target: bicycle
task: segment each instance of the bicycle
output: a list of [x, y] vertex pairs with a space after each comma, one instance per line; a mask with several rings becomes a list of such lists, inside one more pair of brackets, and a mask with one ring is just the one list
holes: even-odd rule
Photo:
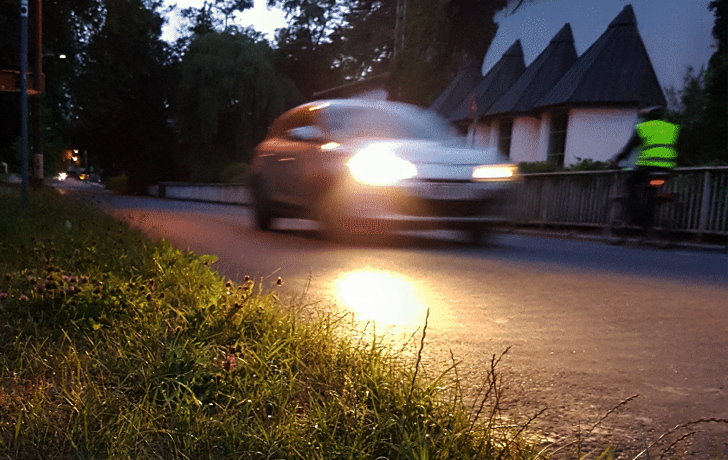
[[678, 195], [670, 191], [668, 184], [671, 175], [669, 171], [661, 170], [645, 171], [644, 177], [639, 178], [637, 194], [637, 203], [632, 204], [627, 184], [628, 178], [626, 174], [621, 174], [617, 171], [612, 182], [607, 209], [607, 222], [608, 236], [612, 237], [614, 245], [622, 243], [629, 237], [637, 237], [640, 243], [653, 243], [659, 247], [665, 248], [671, 245], [674, 223], [681, 209]]

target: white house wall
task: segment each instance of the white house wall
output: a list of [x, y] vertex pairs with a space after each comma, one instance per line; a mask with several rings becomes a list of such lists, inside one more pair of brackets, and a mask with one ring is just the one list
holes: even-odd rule
[[565, 157], [565, 164], [570, 165], [576, 163], [581, 159], [590, 159], [596, 161], [607, 161], [620, 151], [630, 137], [637, 119], [637, 109], [573, 109], [569, 111]]
[[536, 161], [542, 162], [547, 160], [548, 156], [550, 133], [551, 113], [546, 112], [541, 115], [541, 121], [539, 131], [539, 138], [536, 153]]
[[467, 135], [467, 142], [473, 142], [475, 146], [485, 147], [489, 147], [491, 139], [491, 128], [490, 124], [484, 124], [480, 123], [476, 124], [474, 138], [473, 135], [473, 125], [472, 123], [468, 126]]
[[539, 118], [525, 116], [527, 117], [518, 117], [514, 119], [511, 141], [510, 159], [515, 162], [530, 162], [539, 161], [538, 156], [538, 150], [541, 122]]

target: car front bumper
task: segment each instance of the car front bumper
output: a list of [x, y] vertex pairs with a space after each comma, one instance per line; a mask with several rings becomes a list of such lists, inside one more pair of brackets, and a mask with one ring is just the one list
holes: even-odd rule
[[337, 208], [341, 215], [363, 221], [377, 222], [390, 229], [432, 229], [436, 228], [459, 229], [471, 229], [505, 221], [514, 182], [432, 181], [413, 181], [401, 185], [386, 187], [364, 186], [350, 182], [337, 193]]

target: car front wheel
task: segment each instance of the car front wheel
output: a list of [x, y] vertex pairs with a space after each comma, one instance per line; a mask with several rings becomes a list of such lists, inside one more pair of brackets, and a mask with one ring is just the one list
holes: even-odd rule
[[266, 231], [270, 230], [274, 216], [271, 210], [270, 202], [264, 182], [260, 178], [256, 178], [253, 182], [252, 188], [253, 208], [254, 219], [256, 228]]

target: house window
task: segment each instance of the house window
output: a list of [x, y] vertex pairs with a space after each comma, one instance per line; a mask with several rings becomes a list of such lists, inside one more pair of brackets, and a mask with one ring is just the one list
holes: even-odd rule
[[513, 123], [513, 118], [508, 118], [506, 119], [501, 119], [499, 123], [499, 129], [498, 148], [501, 153], [510, 159], [510, 152], [512, 135]]
[[568, 113], [564, 111], [553, 113], [551, 119], [549, 140], [548, 157], [548, 161], [558, 166], [563, 166], [565, 158], [565, 149], [568, 121]]

